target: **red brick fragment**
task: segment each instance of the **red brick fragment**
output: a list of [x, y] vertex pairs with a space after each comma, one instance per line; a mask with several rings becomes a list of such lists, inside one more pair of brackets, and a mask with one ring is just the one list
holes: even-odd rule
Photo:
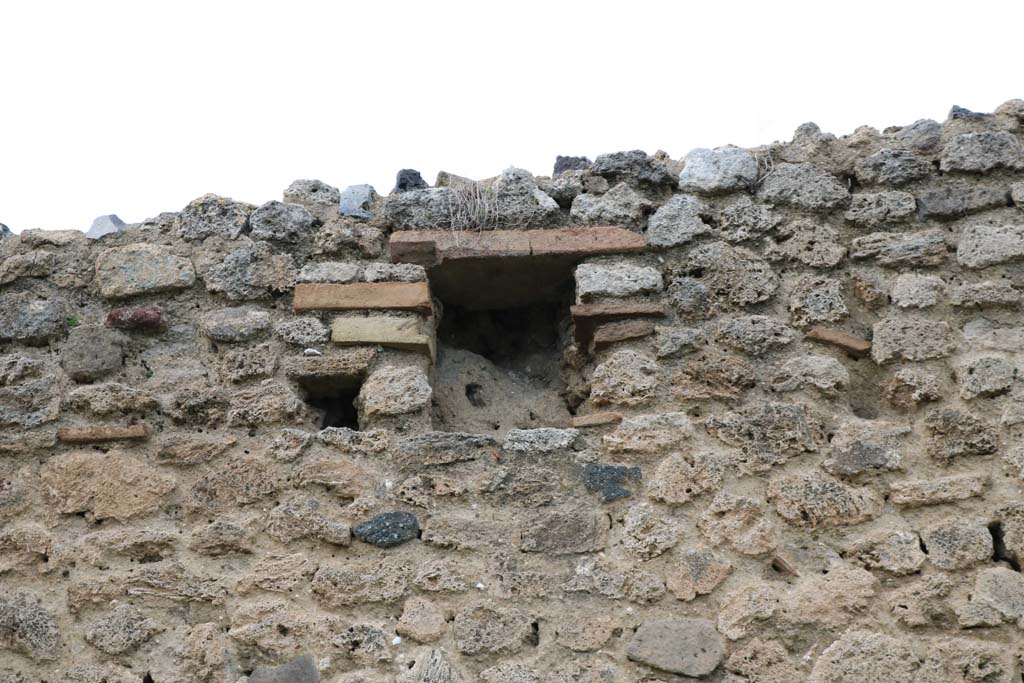
[[108, 327], [143, 332], [159, 332], [167, 325], [161, 307], [153, 305], [137, 308], [126, 307], [112, 309], [107, 315], [105, 323]]

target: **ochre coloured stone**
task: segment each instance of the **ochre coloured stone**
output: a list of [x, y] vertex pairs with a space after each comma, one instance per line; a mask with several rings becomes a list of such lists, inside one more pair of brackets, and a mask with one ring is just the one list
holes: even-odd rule
[[842, 331], [823, 327], [815, 327], [806, 333], [806, 338], [836, 346], [841, 348], [854, 355], [867, 355], [871, 350], [871, 342]]
[[293, 307], [296, 312], [320, 310], [332, 311], [353, 310], [407, 310], [430, 313], [431, 307], [430, 293], [427, 283], [382, 282], [378, 283], [331, 284], [327, 283], [300, 283], [295, 286]]
[[343, 345], [379, 345], [388, 347], [421, 352], [433, 356], [433, 337], [421, 331], [422, 323], [416, 318], [392, 316], [376, 316], [372, 317], [340, 317], [333, 320], [331, 342]]
[[97, 425], [82, 427], [65, 427], [58, 430], [58, 438], [61, 442], [70, 443], [87, 443], [120, 440], [142, 440], [148, 438], [148, 431], [144, 424], [136, 424], [127, 426], [109, 425]]

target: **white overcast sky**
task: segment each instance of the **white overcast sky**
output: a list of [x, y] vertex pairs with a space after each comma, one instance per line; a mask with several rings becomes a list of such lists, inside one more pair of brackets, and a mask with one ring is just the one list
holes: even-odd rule
[[318, 178], [340, 187], [367, 182], [387, 194], [400, 167], [417, 168], [430, 183], [441, 169], [481, 179], [514, 165], [547, 175], [557, 154], [588, 155], [637, 148], [683, 156], [690, 148], [734, 144], [748, 146], [789, 138], [798, 124], [812, 120], [827, 131], [844, 135], [863, 123], [880, 128], [926, 118], [942, 120], [953, 103], [983, 112], [1024, 93], [1024, 2], [1015, 1], [837, 2], [620, 1], [408, 2], [217, 1], [131, 2], [0, 2], [0, 220], [16, 231], [32, 227], [87, 229], [95, 216], [114, 212], [130, 223], [181, 206], [208, 191], [255, 203], [281, 198], [281, 190], [296, 178]]

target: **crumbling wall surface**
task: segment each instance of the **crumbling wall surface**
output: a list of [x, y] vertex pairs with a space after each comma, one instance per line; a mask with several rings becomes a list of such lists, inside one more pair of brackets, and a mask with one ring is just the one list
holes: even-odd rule
[[[733, 683], [1020, 683], [1024, 651], [1024, 393], [1019, 378], [1024, 346], [1024, 102], [1015, 100], [986, 115], [954, 107], [948, 119], [836, 137], [804, 124], [790, 143], [693, 151], [681, 159], [635, 152], [559, 160], [550, 179], [514, 169], [479, 183], [443, 173], [433, 188], [404, 170], [393, 193], [300, 180], [259, 208], [210, 194], [136, 226], [109, 220], [96, 240], [77, 232], [29, 230], [0, 239], [0, 683], [198, 682], [601, 683], [696, 680]], [[528, 308], [556, 291], [549, 308]]]

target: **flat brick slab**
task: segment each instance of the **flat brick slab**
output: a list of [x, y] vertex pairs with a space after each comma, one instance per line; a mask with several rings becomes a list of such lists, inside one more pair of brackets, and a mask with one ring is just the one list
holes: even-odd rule
[[397, 231], [390, 236], [390, 257], [393, 262], [413, 263], [429, 267], [451, 260], [540, 256], [577, 256], [581, 258], [594, 255], [624, 253], [643, 251], [647, 247], [643, 235], [619, 227], [603, 226], [540, 230], [505, 230], [476, 232], [434, 231]]
[[98, 425], [78, 427], [65, 427], [58, 430], [57, 435], [60, 441], [66, 443], [87, 443], [120, 440], [142, 440], [148, 437], [148, 429], [143, 425], [137, 424], [128, 426], [108, 425]]
[[583, 304], [570, 306], [570, 310], [575, 329], [575, 338], [579, 347], [588, 348], [596, 328], [604, 323], [640, 318], [662, 318], [668, 315], [664, 305], [653, 303], [630, 303], [597, 304]]
[[612, 424], [616, 424], [622, 421], [623, 417], [621, 413], [613, 412], [602, 412], [592, 414], [573, 417], [570, 422], [570, 426], [574, 428], [583, 428], [594, 427]]
[[597, 326], [593, 334], [591, 345], [592, 352], [602, 350], [616, 343], [645, 337], [654, 333], [654, 323], [649, 320], [641, 319], [628, 319], [603, 323]]
[[819, 327], [815, 327], [808, 331], [805, 336], [806, 338], [840, 347], [852, 354], [860, 356], [864, 356], [870, 353], [871, 349], [871, 342], [842, 331], [829, 328]]
[[433, 356], [433, 337], [422, 331], [423, 324], [414, 318], [393, 316], [375, 316], [366, 318], [340, 317], [333, 320], [331, 341], [343, 345], [377, 345], [421, 352]]
[[300, 283], [295, 286], [293, 308], [295, 312], [322, 310], [329, 311], [356, 310], [409, 310], [428, 314], [432, 311], [429, 287], [426, 282], [405, 283], [401, 282], [335, 284], [331, 283]]

